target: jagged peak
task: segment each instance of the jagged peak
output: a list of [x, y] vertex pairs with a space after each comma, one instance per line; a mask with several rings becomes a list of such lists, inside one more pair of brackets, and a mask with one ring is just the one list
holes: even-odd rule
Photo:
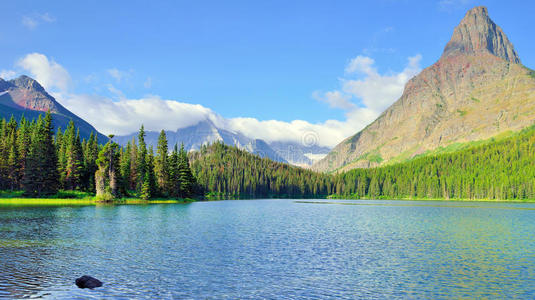
[[30, 77], [25, 75], [22, 75], [17, 78], [10, 80], [9, 82], [15, 86], [22, 88], [39, 91], [39, 92], [46, 93], [45, 89], [34, 79]]
[[446, 46], [442, 58], [446, 57], [465, 54], [472, 55], [483, 53], [490, 53], [507, 61], [514, 63], [520, 63], [519, 57], [515, 50], [513, 45], [509, 40], [501, 28], [490, 19], [487, 8], [483, 6], [478, 6], [469, 10], [454, 31], [451, 39]]

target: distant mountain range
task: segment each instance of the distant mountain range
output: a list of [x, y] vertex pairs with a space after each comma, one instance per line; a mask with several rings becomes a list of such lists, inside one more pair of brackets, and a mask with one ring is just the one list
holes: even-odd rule
[[50, 95], [45, 90], [37, 81], [27, 76], [23, 75], [15, 79], [7, 81], [0, 78], [0, 118], [4, 118], [8, 119], [13, 115], [18, 121], [24, 115], [28, 120], [36, 119], [42, 114], [50, 110], [53, 115], [53, 124], [55, 129], [60, 127], [66, 129], [69, 122], [73, 120], [76, 125], [80, 130], [81, 137], [88, 138], [92, 132], [96, 134], [100, 143], [106, 142], [108, 138], [98, 132], [92, 125], [75, 115], [60, 104]]
[[[203, 145], [219, 141], [232, 146], [236, 146], [251, 153], [280, 162], [285, 162], [305, 167], [312, 165], [316, 158], [326, 155], [330, 149], [326, 147], [308, 146], [293, 142], [274, 142], [270, 144], [263, 140], [248, 137], [238, 132], [232, 132], [218, 127], [208, 119], [192, 126], [172, 131], [166, 131], [169, 146], [184, 144], [187, 150], [198, 150]], [[100, 133], [90, 124], [74, 114], [60, 104], [34, 79], [24, 75], [15, 79], [7, 81], [0, 78], [0, 118], [8, 119], [13, 115], [18, 121], [24, 115], [28, 120], [36, 119], [42, 114], [49, 110], [53, 113], [54, 128], [66, 128], [71, 119], [79, 129], [82, 138], [88, 138], [92, 132], [98, 135], [99, 142], [104, 143], [108, 141], [107, 137]], [[146, 143], [156, 148], [159, 132], [146, 131]], [[123, 136], [117, 136], [113, 139], [120, 144], [125, 146], [133, 137], [137, 138], [137, 132]]]
[[319, 171], [337, 172], [357, 168], [366, 168], [404, 161], [441, 147], [447, 147], [453, 144], [486, 139], [508, 131], [517, 131], [535, 123], [535, 72], [523, 66], [517, 53], [502, 29], [491, 20], [486, 7], [475, 7], [468, 12], [456, 28], [440, 59], [408, 82], [400, 99], [387, 109], [373, 122], [361, 131], [341, 142], [326, 157], [315, 164], [312, 168]]
[[[204, 120], [194, 125], [174, 131], [166, 131], [169, 147], [183, 143], [185, 148], [189, 151], [195, 150], [199, 150], [201, 146], [219, 141], [239, 148], [260, 156], [269, 158], [275, 161], [289, 163], [302, 166], [310, 166], [315, 161], [310, 157], [325, 155], [329, 152], [329, 148], [316, 146], [307, 146], [294, 142], [278, 142], [268, 143], [261, 139], [256, 139], [250, 138], [238, 132], [233, 132], [219, 128], [211, 120]], [[147, 145], [151, 145], [155, 148], [158, 140], [159, 132], [147, 131], [145, 138]], [[128, 135], [114, 137], [114, 140], [121, 145], [125, 145], [134, 138], [137, 138], [137, 133], [133, 133]]]

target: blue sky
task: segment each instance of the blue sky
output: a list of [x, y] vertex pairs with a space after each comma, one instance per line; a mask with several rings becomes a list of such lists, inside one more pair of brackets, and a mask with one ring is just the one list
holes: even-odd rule
[[[379, 76], [395, 75], [407, 68], [409, 57], [421, 56], [416, 65], [423, 68], [430, 65], [438, 59], [453, 30], [469, 8], [479, 5], [487, 5], [491, 17], [506, 32], [526, 66], [535, 67], [532, 14], [535, 10], [535, 4], [527, 1], [485, 1], [453, 0], [431, 1], [376, 0], [372, 1], [150, 1], [11, 1], [2, 3], [3, 14], [0, 23], [3, 29], [0, 33], [0, 70], [19, 74], [31, 70], [21, 66], [20, 61], [31, 53], [40, 53], [69, 73], [69, 94], [102, 96], [118, 102], [122, 99], [141, 99], [151, 95], [193, 104], [199, 104], [225, 118], [251, 117], [260, 120], [302, 120], [315, 124], [348, 118], [348, 109], [321, 101], [323, 93], [341, 89], [341, 81], [366, 78], [366, 72], [347, 72], [348, 65], [358, 56], [373, 59], [372, 64]], [[348, 100], [356, 106], [366, 106], [358, 96]]]

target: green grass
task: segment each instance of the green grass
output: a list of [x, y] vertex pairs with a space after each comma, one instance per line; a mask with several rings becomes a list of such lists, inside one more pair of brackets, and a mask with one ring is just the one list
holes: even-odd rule
[[461, 117], [465, 116], [467, 113], [467, 111], [462, 110], [458, 109], [457, 111]]
[[[79, 191], [60, 191], [55, 194], [42, 197], [42, 199], [89, 199], [94, 198], [94, 195], [91, 193]], [[0, 198], [25, 198], [23, 193], [23, 191], [0, 191]]]
[[111, 201], [102, 201], [90, 193], [77, 191], [61, 191], [54, 195], [44, 198], [34, 198], [24, 197], [22, 191], [0, 191], [0, 206], [64, 206], [87, 205], [118, 204], [152, 204], [175, 203], [190, 203], [196, 201], [193, 199], [179, 199], [157, 198], [151, 199], [147, 201], [136, 197], [125, 197]]

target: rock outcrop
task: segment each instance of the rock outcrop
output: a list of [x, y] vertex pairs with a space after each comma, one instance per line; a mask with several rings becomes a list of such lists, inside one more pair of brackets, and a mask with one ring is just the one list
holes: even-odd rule
[[92, 289], [98, 287], [100, 287], [104, 284], [99, 280], [97, 279], [87, 275], [85, 275], [75, 280], [75, 284], [80, 288], [87, 288]]
[[489, 17], [486, 7], [476, 7], [469, 11], [456, 28], [440, 59], [408, 82], [401, 98], [386, 110], [373, 122], [357, 134], [341, 142], [323, 159], [312, 167], [317, 171], [342, 171], [354, 168], [366, 168], [405, 160], [434, 149], [454, 143], [471, 141], [490, 138], [506, 131], [516, 131], [533, 124], [535, 120], [535, 72], [523, 66], [513, 46], [504, 33]]

